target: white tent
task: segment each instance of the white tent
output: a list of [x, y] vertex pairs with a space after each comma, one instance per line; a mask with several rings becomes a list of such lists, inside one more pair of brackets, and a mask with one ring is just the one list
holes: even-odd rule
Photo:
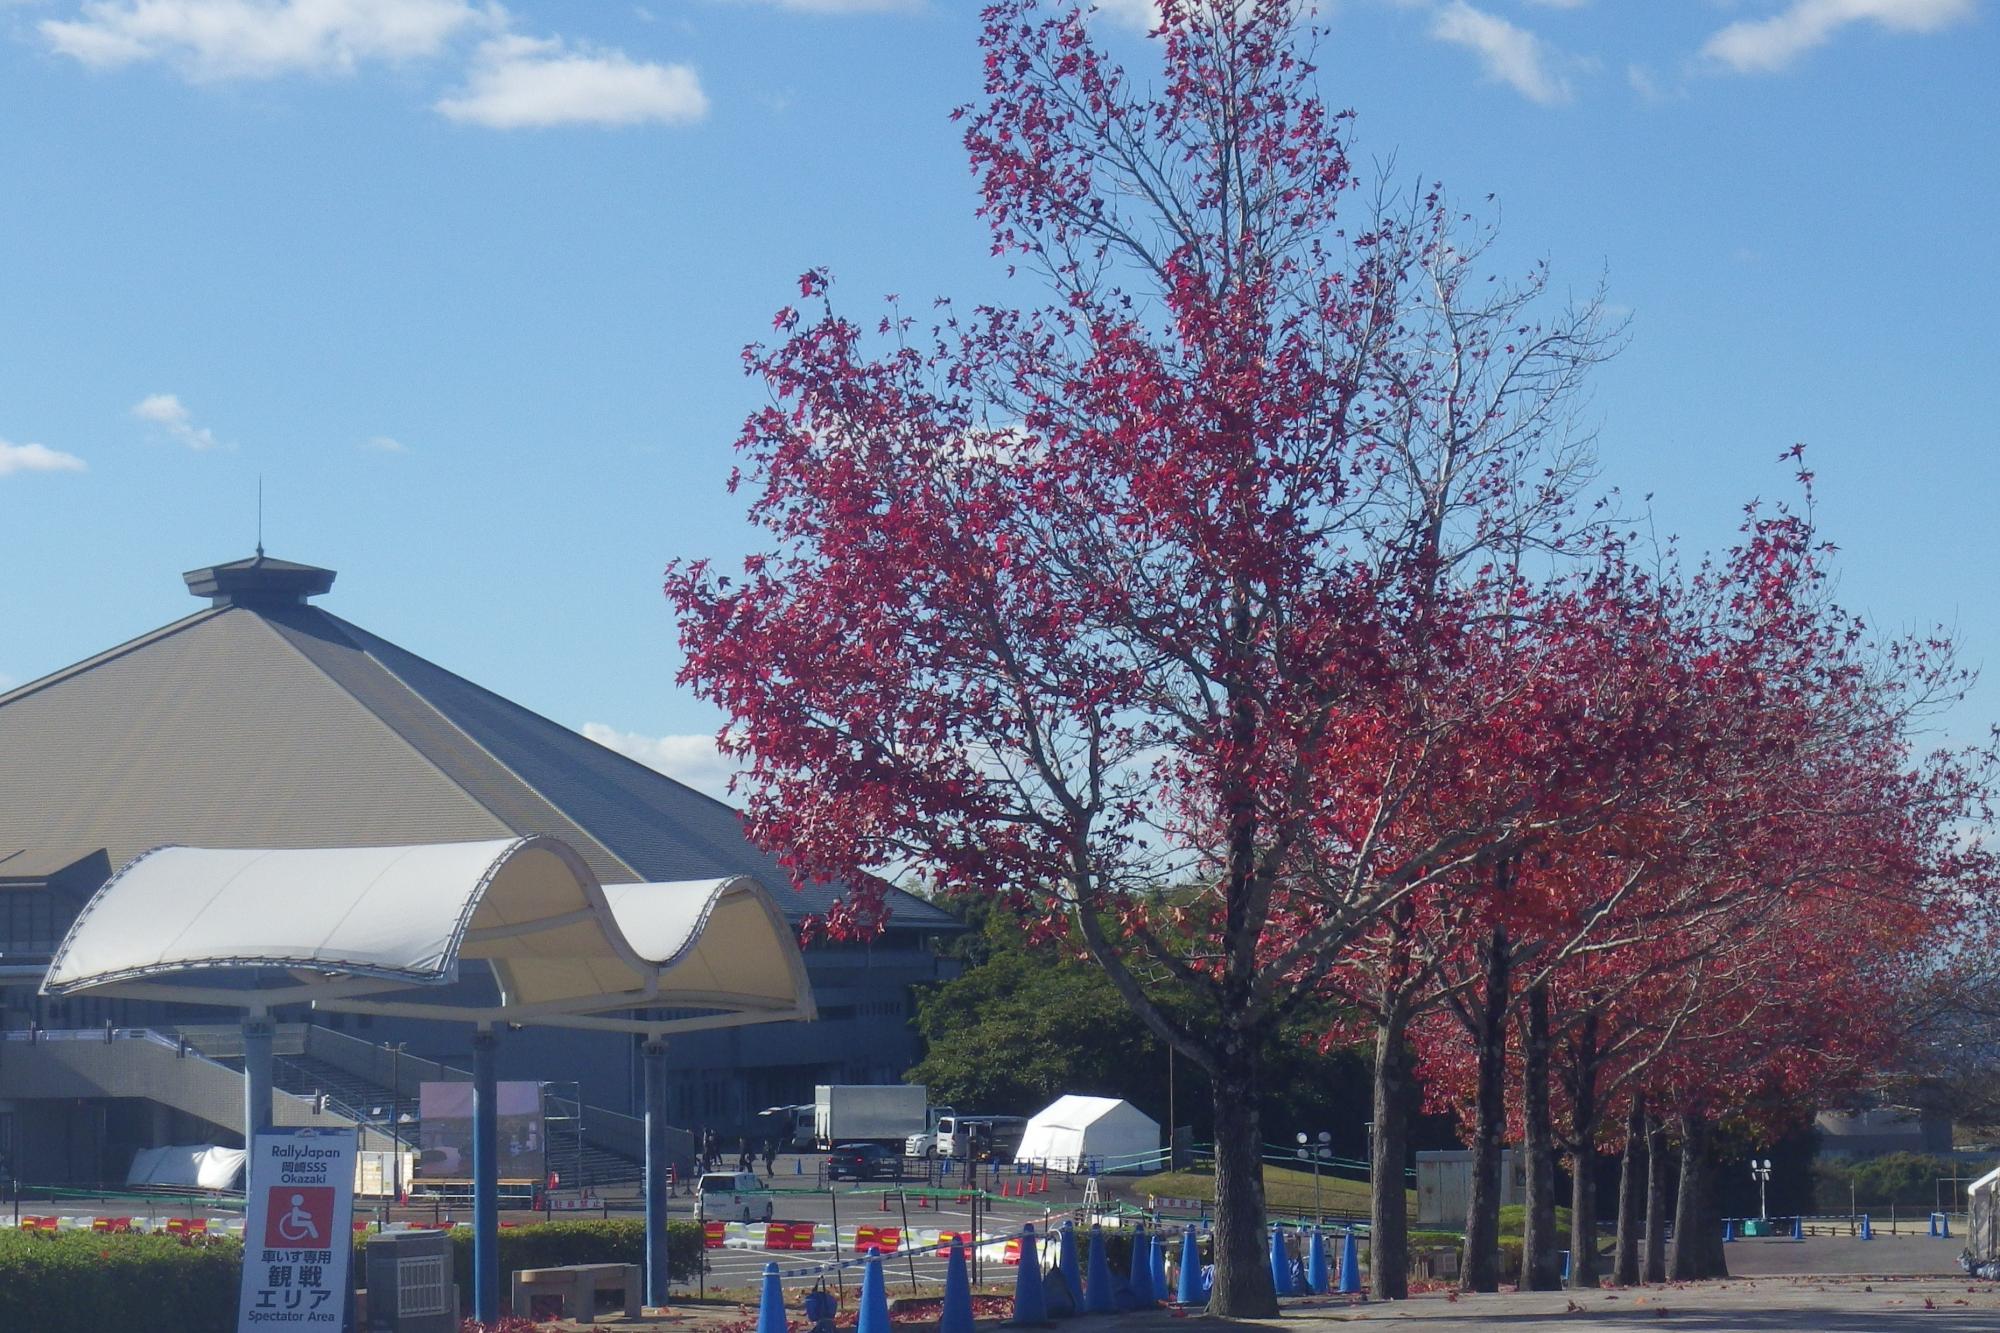
[[222, 1191], [236, 1188], [247, 1154], [242, 1150], [209, 1145], [189, 1145], [142, 1149], [137, 1152], [128, 1171], [127, 1184], [138, 1186], [168, 1187]]
[[1996, 1169], [1973, 1182], [1968, 1188], [1968, 1264], [1972, 1267], [1974, 1276], [1992, 1277], [2000, 1268], [2000, 1169]]
[[1066, 1094], [1030, 1119], [1015, 1157], [1018, 1162], [1030, 1162], [1053, 1170], [1070, 1172], [1093, 1169], [1103, 1172], [1131, 1171], [1152, 1168], [1161, 1147], [1159, 1124], [1125, 1100]]

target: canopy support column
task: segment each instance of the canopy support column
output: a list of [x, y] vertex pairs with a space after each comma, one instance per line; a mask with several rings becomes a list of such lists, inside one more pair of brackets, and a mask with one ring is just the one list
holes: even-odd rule
[[252, 1009], [240, 1024], [244, 1053], [245, 1123], [245, 1150], [253, 1151], [255, 1136], [271, 1129], [273, 1119], [273, 1043], [275, 1024], [265, 1011]]
[[475, 1318], [484, 1325], [495, 1325], [501, 1317], [501, 1280], [499, 1256], [498, 1196], [496, 1034], [490, 1026], [480, 1026], [473, 1035], [473, 1154], [474, 1200], [473, 1271]]
[[667, 1138], [666, 1042], [653, 1036], [644, 1042], [644, 1117], [645, 1151], [644, 1164], [645, 1248], [647, 1303], [655, 1308], [668, 1306], [670, 1280], [667, 1221], [667, 1179], [670, 1166]]

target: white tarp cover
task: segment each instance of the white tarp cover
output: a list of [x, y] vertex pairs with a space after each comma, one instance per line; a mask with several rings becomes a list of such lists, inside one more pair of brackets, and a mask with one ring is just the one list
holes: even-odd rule
[[509, 1005], [555, 1005], [640, 989], [653, 974], [618, 933], [600, 887], [573, 850], [551, 837], [411, 846], [277, 850], [162, 848], [137, 857], [92, 896], [56, 952], [42, 989], [55, 995], [124, 981], [259, 968], [298, 969], [324, 981], [329, 973], [401, 983], [440, 983], [455, 979], [459, 957], [489, 959]]
[[136, 1153], [127, 1175], [127, 1184], [138, 1186], [171, 1187], [220, 1191], [234, 1189], [242, 1172], [246, 1155], [243, 1150], [209, 1145], [190, 1145], [141, 1149]]
[[1113, 1171], [1149, 1168], [1154, 1164], [1145, 1158], [1161, 1149], [1159, 1124], [1125, 1100], [1066, 1094], [1030, 1119], [1016, 1154], [1016, 1161], [1036, 1163], [1058, 1171], [1085, 1170], [1094, 1162], [1100, 1170]]

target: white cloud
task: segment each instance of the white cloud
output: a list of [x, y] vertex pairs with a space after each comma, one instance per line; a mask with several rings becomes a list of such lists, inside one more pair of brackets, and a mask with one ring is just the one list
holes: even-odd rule
[[1095, 10], [1100, 15], [1139, 31], [1150, 32], [1157, 28], [1161, 18], [1157, 0], [1096, 0]]
[[713, 734], [651, 736], [621, 731], [601, 723], [586, 722], [580, 731], [585, 737], [711, 796], [728, 801], [728, 781], [743, 769], [736, 759], [718, 752]]
[[74, 455], [33, 442], [16, 444], [0, 438], [0, 478], [19, 472], [84, 471], [87, 466], [82, 459]]
[[1581, 9], [1591, 4], [1593, 0], [1526, 0], [1531, 5], [1544, 8], [1567, 10]]
[[39, 32], [58, 51], [93, 67], [112, 68], [150, 61], [166, 62], [195, 79], [268, 78], [292, 72], [347, 73], [370, 60], [400, 61], [435, 56], [464, 30], [503, 23], [505, 11], [460, 0], [88, 0], [76, 19], [42, 21]]
[[707, 115], [708, 101], [691, 66], [636, 61], [616, 49], [570, 48], [562, 40], [506, 36], [485, 42], [475, 56], [466, 88], [435, 103], [435, 110], [455, 121], [499, 129], [576, 125], [625, 126], [646, 123], [678, 124], [698, 120]]
[[1867, 22], [1893, 32], [1933, 33], [1973, 17], [1978, 0], [1794, 0], [1781, 11], [1766, 18], [1733, 22], [1712, 35], [1702, 49], [1706, 57], [1739, 73], [1766, 72], [1782, 69], [1800, 55], [1832, 40], [1844, 27]]
[[362, 441], [360, 447], [370, 451], [388, 453], [403, 453], [408, 451], [403, 443], [393, 437], [385, 435], [376, 435]]
[[1438, 40], [1464, 47], [1476, 53], [1489, 78], [1508, 84], [1530, 100], [1547, 106], [1569, 101], [1573, 92], [1567, 79], [1554, 68], [1555, 56], [1539, 37], [1504, 18], [1476, 8], [1462, 0], [1452, 0], [1435, 13], [1430, 34]]
[[171, 438], [193, 450], [206, 451], [218, 447], [218, 441], [210, 429], [194, 425], [188, 410], [175, 394], [163, 393], [146, 396], [131, 408], [131, 414], [138, 419], [161, 427]]

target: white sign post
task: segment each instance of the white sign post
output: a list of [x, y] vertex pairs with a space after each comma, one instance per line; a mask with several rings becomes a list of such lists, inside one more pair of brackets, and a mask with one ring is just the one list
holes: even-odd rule
[[345, 1319], [352, 1248], [351, 1221], [357, 1135], [353, 1129], [307, 1129], [260, 1132], [249, 1157], [238, 1333], [291, 1328], [315, 1329], [338, 1333]]

